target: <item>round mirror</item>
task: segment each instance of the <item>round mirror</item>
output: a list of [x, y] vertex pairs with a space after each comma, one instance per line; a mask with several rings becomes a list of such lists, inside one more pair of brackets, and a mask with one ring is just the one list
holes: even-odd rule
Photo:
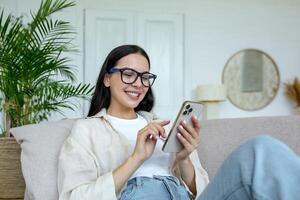
[[280, 80], [278, 68], [272, 58], [264, 52], [254, 49], [246, 49], [238, 52], [233, 55], [227, 62], [224, 67], [222, 81], [226, 88], [226, 93], [228, 98], [231, 103], [240, 108], [244, 110], [257, 110], [262, 108], [269, 104], [273, 100], [277, 93], [279, 86]]

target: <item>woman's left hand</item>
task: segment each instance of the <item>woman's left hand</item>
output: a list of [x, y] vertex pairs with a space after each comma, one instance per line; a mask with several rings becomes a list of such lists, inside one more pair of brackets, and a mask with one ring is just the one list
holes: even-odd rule
[[180, 151], [176, 153], [176, 160], [179, 161], [183, 161], [188, 159], [190, 154], [198, 147], [200, 140], [199, 131], [200, 133], [200, 123], [196, 117], [194, 116], [193, 116], [191, 122], [192, 120], [192, 124], [187, 124], [187, 122], [183, 121], [180, 124], [178, 128], [178, 130], [177, 137], [183, 146], [183, 149]]

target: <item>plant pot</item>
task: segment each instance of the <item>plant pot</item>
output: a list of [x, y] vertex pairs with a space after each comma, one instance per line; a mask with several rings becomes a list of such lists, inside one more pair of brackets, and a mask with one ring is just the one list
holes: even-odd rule
[[25, 184], [22, 173], [21, 168], [20, 156], [21, 150], [20, 146], [13, 137], [4, 137], [0, 139], [0, 199], [24, 199]]

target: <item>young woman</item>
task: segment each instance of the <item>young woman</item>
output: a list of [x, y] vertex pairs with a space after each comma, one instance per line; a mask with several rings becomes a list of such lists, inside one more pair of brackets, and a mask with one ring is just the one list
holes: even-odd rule
[[87, 119], [78, 120], [74, 126], [70, 135], [65, 142], [60, 152], [58, 171], [59, 200], [100, 200], [122, 199], [161, 200], [176, 199], [183, 200], [195, 198], [202, 200], [280, 200], [284, 199], [289, 200], [299, 199], [300, 191], [300, 158], [285, 145], [277, 140], [268, 136], [259, 136], [240, 146], [227, 158], [212, 181], [208, 185], [208, 176], [205, 170], [201, 167], [196, 150], [198, 146], [200, 126], [197, 119], [193, 118], [193, 125], [187, 125], [184, 121], [179, 128], [177, 137], [184, 147], [181, 151], [175, 154], [169, 154], [161, 151], [162, 143], [169, 121], [156, 121], [150, 112], [154, 103], [151, 87], [157, 75], [150, 73], [150, 61], [144, 50], [134, 45], [125, 45], [116, 48], [108, 55], [103, 65], [99, 76]]
[[199, 134], [200, 126], [199, 122], [195, 117], [192, 119], [193, 125], [189, 125], [183, 121], [179, 129], [178, 137], [184, 148], [176, 154], [164, 153], [161, 149], [166, 133], [165, 126], [169, 125], [169, 121], [156, 121], [151, 111], [154, 104], [154, 98], [151, 88], [157, 76], [150, 72], [150, 61], [145, 51], [136, 45], [125, 45], [113, 49], [107, 57], [100, 72], [87, 119], [78, 120], [73, 129], [71, 134], [65, 142], [62, 148], [59, 160], [58, 186], [61, 200], [68, 199], [100, 199], [107, 200], [119, 198], [123, 200], [128, 199], [188, 199], [197, 197], [208, 183], [208, 176], [205, 170], [201, 167], [196, 150], [199, 142]]

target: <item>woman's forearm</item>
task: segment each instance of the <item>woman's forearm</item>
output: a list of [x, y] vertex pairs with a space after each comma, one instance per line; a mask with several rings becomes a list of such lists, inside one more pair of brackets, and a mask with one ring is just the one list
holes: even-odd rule
[[196, 189], [195, 174], [195, 170], [191, 160], [188, 157], [188, 159], [180, 161], [178, 161], [178, 165], [181, 175], [181, 177], [192, 193], [196, 195], [197, 190]]
[[115, 191], [117, 195], [121, 190], [124, 185], [128, 180], [130, 177], [137, 169], [142, 163], [138, 158], [134, 156], [130, 156], [125, 162], [116, 169], [113, 171], [113, 175], [115, 187]]

